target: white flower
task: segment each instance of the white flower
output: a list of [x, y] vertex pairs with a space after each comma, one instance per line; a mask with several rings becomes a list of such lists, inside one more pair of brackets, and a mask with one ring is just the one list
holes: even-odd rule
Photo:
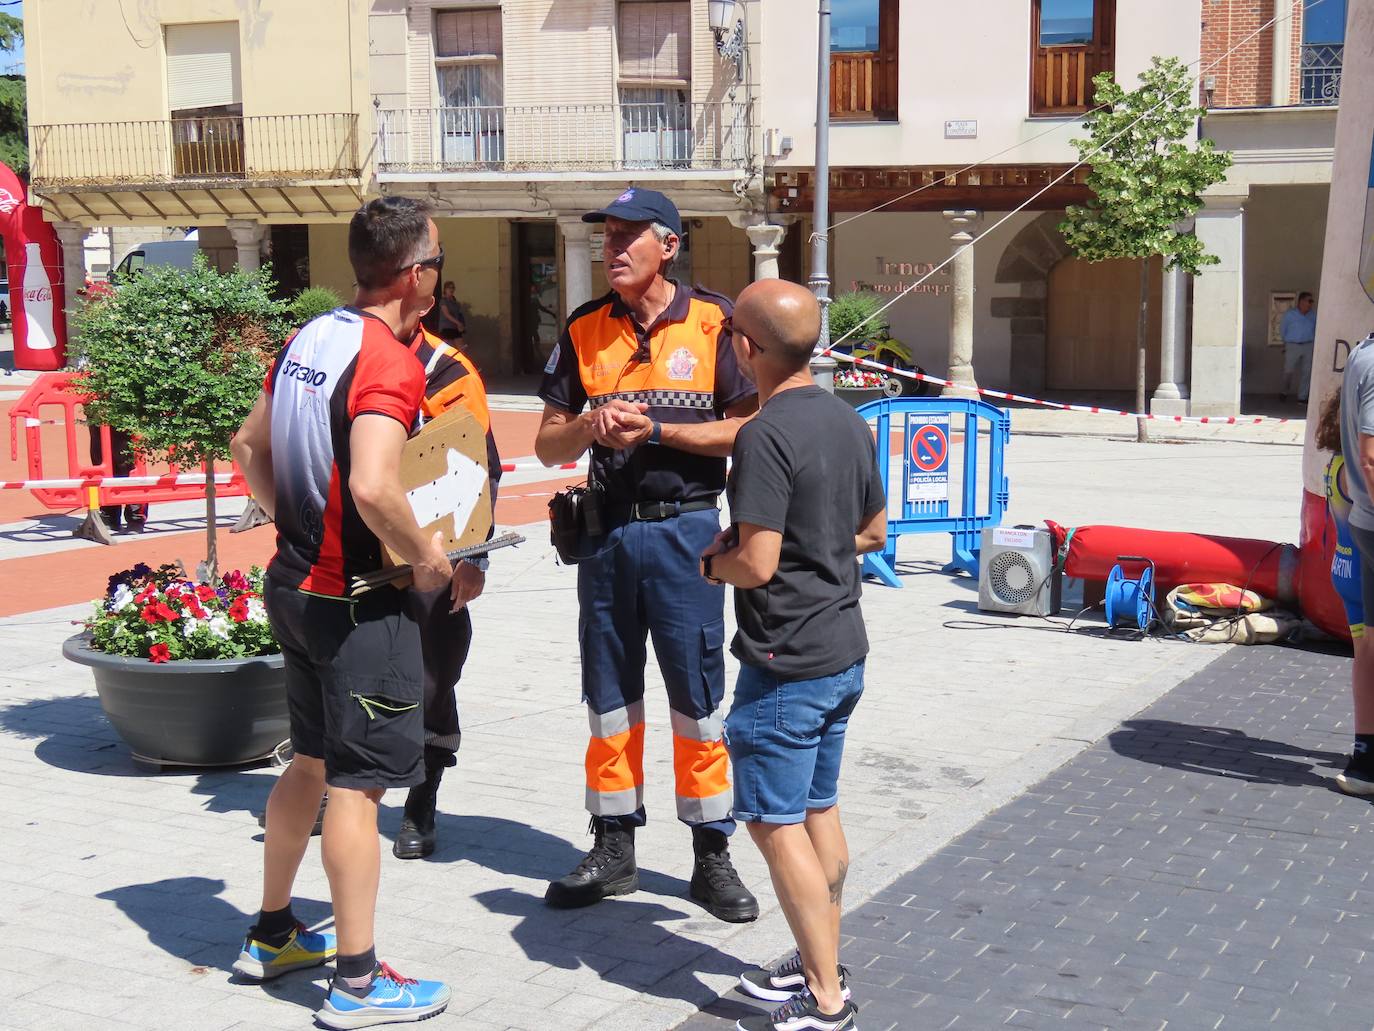
[[196, 619], [190, 616], [185, 616], [184, 621], [185, 625], [183, 631], [184, 636], [190, 638], [200, 627], [205, 625], [206, 621]]
[[208, 627], [211, 634], [217, 638], [224, 640], [229, 640], [231, 632], [231, 625], [228, 619], [222, 614], [217, 614], [208, 619]]
[[268, 620], [266, 609], [262, 601], [257, 598], [249, 598], [247, 605], [247, 617], [249, 621], [260, 623], [266, 623]]
[[110, 603], [109, 612], [118, 612], [125, 608], [132, 603], [135, 595], [131, 588], [126, 584], [121, 583], [117, 587]]

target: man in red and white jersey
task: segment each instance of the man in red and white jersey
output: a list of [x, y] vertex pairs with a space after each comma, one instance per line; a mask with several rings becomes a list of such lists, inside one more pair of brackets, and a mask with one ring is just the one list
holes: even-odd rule
[[[334, 1029], [423, 1019], [445, 1009], [451, 993], [443, 983], [403, 978], [376, 958], [373, 929], [380, 862], [376, 809], [386, 788], [415, 786], [424, 780], [421, 645], [410, 591], [386, 588], [349, 600], [346, 589], [352, 577], [381, 567], [383, 543], [413, 568], [416, 591], [437, 591], [453, 581], [438, 533], [431, 538], [418, 526], [398, 477], [402, 448], [417, 420], [425, 389], [425, 370], [407, 346], [434, 293], [444, 260], [436, 229], [424, 204], [404, 198], [381, 198], [360, 209], [349, 226], [349, 257], [359, 286], [355, 304], [321, 316], [297, 331], [277, 358], [253, 410], [233, 442], [234, 453], [256, 498], [277, 521], [277, 552], [268, 569], [264, 600], [285, 660], [294, 758], [267, 801], [263, 906], [234, 967], [241, 973], [261, 980], [337, 957], [332, 988], [316, 1019]], [[330, 884], [337, 938], [308, 931], [291, 914], [291, 890], [327, 785], [330, 799], [324, 816], [322, 858]]]

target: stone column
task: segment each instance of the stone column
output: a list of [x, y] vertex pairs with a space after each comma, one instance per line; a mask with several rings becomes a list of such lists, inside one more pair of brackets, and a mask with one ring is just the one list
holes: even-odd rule
[[1188, 415], [1188, 389], [1182, 379], [1186, 362], [1187, 316], [1187, 275], [1181, 270], [1170, 270], [1166, 268], [1163, 273], [1161, 325], [1161, 363], [1160, 382], [1151, 400], [1150, 413], [1167, 416]]
[[1207, 267], [1194, 281], [1191, 403], [1190, 414], [1197, 416], [1230, 416], [1239, 414], [1243, 343], [1243, 241], [1244, 207], [1249, 192], [1209, 195], [1196, 217], [1196, 233], [1206, 250], [1220, 259], [1220, 264]]
[[593, 226], [577, 218], [558, 218], [558, 227], [564, 243], [564, 258], [563, 279], [566, 309], [569, 315], [592, 298], [592, 279], [590, 242]]
[[261, 266], [261, 245], [265, 230], [265, 226], [255, 220], [247, 219], [231, 219], [226, 222], [226, 226], [232, 237], [236, 246], [238, 267], [246, 271], [253, 271]]
[[60, 221], [53, 224], [63, 250], [64, 311], [66, 316], [69, 337], [72, 331], [72, 317], [80, 306], [81, 298], [77, 291], [84, 288], [86, 271], [85, 258], [85, 237], [88, 229], [80, 223], [72, 221]]
[[946, 377], [957, 385], [944, 388], [941, 396], [975, 396], [976, 382], [973, 365], [974, 338], [973, 333], [975, 258], [972, 232], [981, 216], [981, 211], [944, 211], [944, 216], [954, 228], [951, 238], [954, 256], [949, 266], [952, 284], [948, 370]]
[[754, 279], [758, 280], [779, 278], [779, 267], [778, 263], [779, 247], [787, 232], [787, 226], [763, 223], [747, 226], [745, 230], [753, 247], [754, 269]]
[[1271, 105], [1277, 107], [1293, 105], [1292, 86], [1293, 68], [1292, 49], [1294, 26], [1301, 23], [1298, 17], [1289, 17], [1295, 14], [1293, 10], [1294, 0], [1277, 0], [1275, 7], [1276, 20], [1272, 30], [1272, 66]]

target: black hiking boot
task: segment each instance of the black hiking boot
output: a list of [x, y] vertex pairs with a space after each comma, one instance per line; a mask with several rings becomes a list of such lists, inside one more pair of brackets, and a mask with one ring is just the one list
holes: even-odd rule
[[759, 915], [758, 901], [742, 883], [729, 856], [727, 835], [717, 830], [694, 827], [692, 831], [695, 856], [695, 865], [690, 884], [690, 896], [720, 920], [733, 923], [753, 922]]
[[393, 846], [393, 856], [404, 860], [425, 858], [433, 853], [436, 847], [436, 819], [437, 793], [445, 767], [441, 765], [426, 765], [426, 781], [409, 789], [404, 808], [402, 822]]
[[566, 909], [590, 906], [606, 897], [633, 893], [639, 886], [634, 847], [634, 829], [606, 824], [593, 816], [589, 829], [595, 836], [594, 846], [570, 874], [549, 884], [545, 898], [546, 903], [553, 908]]

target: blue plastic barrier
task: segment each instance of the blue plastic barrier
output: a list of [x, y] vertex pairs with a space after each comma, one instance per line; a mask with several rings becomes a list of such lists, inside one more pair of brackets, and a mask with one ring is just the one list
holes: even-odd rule
[[[1009, 498], [1009, 484], [1004, 471], [1004, 452], [1010, 437], [1010, 414], [984, 401], [958, 398], [901, 398], [873, 401], [856, 409], [864, 419], [876, 419], [877, 459], [889, 505], [887, 541], [883, 551], [864, 556], [863, 572], [874, 575], [890, 587], [902, 587], [895, 570], [897, 541], [902, 535], [920, 533], [949, 533], [952, 537], [952, 559], [946, 571], [962, 570], [977, 578], [981, 529], [1001, 524]], [[891, 475], [891, 439], [895, 418], [903, 420], [904, 455], [898, 515], [894, 515]], [[963, 435], [960, 495], [951, 500], [949, 469], [954, 449], [954, 435]], [[980, 447], [985, 443], [990, 447], [986, 469], [986, 511], [979, 511]], [[987, 421], [986, 437], [979, 438], [980, 422]], [[958, 501], [959, 508], [951, 513], [951, 501]]]

